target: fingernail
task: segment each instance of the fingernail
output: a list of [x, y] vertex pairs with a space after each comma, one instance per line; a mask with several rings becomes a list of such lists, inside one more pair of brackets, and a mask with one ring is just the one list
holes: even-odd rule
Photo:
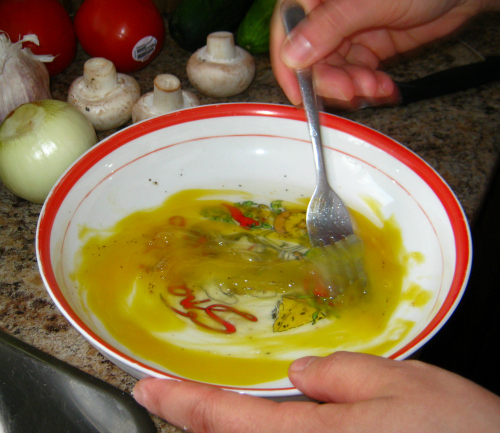
[[394, 84], [389, 80], [385, 80], [380, 83], [377, 90], [377, 96], [391, 96], [394, 92]]
[[319, 358], [315, 356], [308, 356], [310, 357], [305, 357], [297, 359], [298, 360], [293, 361], [289, 368], [290, 371], [298, 372], [302, 371], [315, 360]]
[[311, 55], [313, 47], [309, 40], [301, 34], [294, 34], [292, 33], [284, 42], [281, 49], [281, 57], [283, 62], [288, 66], [292, 68], [300, 68], [305, 64]]

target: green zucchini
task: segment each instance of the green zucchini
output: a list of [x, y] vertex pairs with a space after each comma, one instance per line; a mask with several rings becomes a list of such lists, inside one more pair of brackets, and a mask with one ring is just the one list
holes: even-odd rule
[[277, 0], [256, 0], [251, 7], [239, 26], [236, 35], [236, 44], [253, 54], [259, 54], [269, 52], [270, 24], [271, 18]]
[[182, 49], [192, 52], [206, 45], [207, 36], [211, 33], [218, 31], [236, 31], [239, 25], [252, 5], [253, 0], [183, 0], [177, 7], [171, 15], [169, 19], [169, 33]]

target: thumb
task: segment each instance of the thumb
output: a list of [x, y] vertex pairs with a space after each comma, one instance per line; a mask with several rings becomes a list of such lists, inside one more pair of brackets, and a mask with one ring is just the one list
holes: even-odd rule
[[396, 361], [373, 355], [349, 352], [337, 352], [323, 358], [315, 357], [307, 357], [296, 360], [290, 366], [288, 374], [290, 379], [294, 386], [310, 398], [323, 402], [346, 403], [351, 403], [383, 396], [391, 389], [390, 385], [394, 383], [395, 378], [399, 377], [402, 366], [401, 361]]
[[307, 67], [319, 61], [337, 49], [345, 39], [358, 31], [377, 26], [384, 25], [385, 7], [380, 7], [377, 2], [369, 2], [361, 0], [333, 0], [321, 2], [317, 0], [301, 0], [300, 2], [308, 16], [297, 25], [284, 42], [280, 52], [282, 61], [293, 70]]

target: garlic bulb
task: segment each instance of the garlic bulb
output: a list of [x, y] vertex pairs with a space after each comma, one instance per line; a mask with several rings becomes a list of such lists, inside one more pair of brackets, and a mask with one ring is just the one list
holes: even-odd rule
[[46, 56], [37, 56], [33, 54], [29, 48], [22, 48], [22, 42], [29, 40], [30, 42], [38, 43], [38, 38], [34, 35], [29, 35], [15, 43], [11, 43], [9, 38], [4, 33], [0, 33], [0, 123], [2, 123], [5, 117], [12, 111], [22, 104], [39, 100], [52, 99], [50, 88], [50, 78], [46, 67], [39, 59], [46, 61], [49, 60]]

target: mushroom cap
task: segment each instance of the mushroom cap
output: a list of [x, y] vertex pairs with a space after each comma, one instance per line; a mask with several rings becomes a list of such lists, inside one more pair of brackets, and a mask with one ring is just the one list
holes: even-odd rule
[[215, 59], [207, 53], [207, 47], [205, 46], [196, 51], [190, 58], [187, 64], [187, 72], [188, 78], [192, 85], [199, 91], [207, 96], [220, 97], [234, 96], [242, 92], [248, 88], [254, 77], [255, 73], [255, 62], [253, 56], [240, 47], [235, 46], [235, 57], [229, 60]]
[[117, 86], [112, 90], [100, 97], [88, 94], [85, 89], [84, 81], [84, 77], [80, 77], [73, 81], [68, 91], [68, 102], [85, 115], [99, 132], [116, 128], [126, 123], [132, 117], [132, 108], [134, 104], [140, 97], [140, 87], [136, 80], [130, 76], [121, 73], [117, 73]]

